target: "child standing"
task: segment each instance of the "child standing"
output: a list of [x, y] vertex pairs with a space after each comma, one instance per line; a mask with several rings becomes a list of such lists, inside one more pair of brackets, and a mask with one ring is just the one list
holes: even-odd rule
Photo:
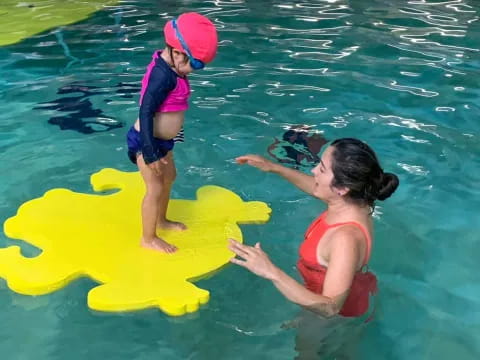
[[201, 69], [215, 58], [218, 43], [216, 29], [212, 22], [200, 14], [191, 12], [183, 14], [167, 23], [164, 28], [166, 47], [162, 50], [155, 52], [142, 81], [139, 117], [127, 133], [128, 154], [131, 161], [137, 165], [146, 185], [146, 192], [142, 204], [142, 246], [167, 253], [174, 253], [177, 248], [156, 236], [156, 228], [185, 230], [186, 226], [181, 223], [168, 220], [166, 216], [171, 187], [176, 175], [176, 171], [172, 153], [175, 142], [183, 142], [183, 130], [184, 114], [188, 107], [188, 101], [190, 94], [190, 86], [186, 75], [193, 71]]

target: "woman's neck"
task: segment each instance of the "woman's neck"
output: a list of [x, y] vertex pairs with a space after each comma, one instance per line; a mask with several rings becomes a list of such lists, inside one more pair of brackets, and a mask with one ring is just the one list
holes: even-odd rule
[[370, 216], [370, 208], [367, 206], [361, 206], [354, 203], [348, 202], [343, 199], [337, 199], [332, 201], [328, 202], [328, 206], [327, 211], [328, 216], [332, 218], [345, 218], [361, 216]]

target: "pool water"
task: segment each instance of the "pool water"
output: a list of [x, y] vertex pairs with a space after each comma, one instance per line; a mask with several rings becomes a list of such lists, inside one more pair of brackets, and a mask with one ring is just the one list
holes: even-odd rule
[[[139, 83], [154, 50], [163, 48], [162, 27], [166, 20], [188, 10], [206, 14], [217, 25], [221, 42], [216, 62], [190, 77], [193, 92], [185, 128], [186, 142], [174, 148], [178, 173], [172, 197], [192, 199], [198, 186], [215, 183], [233, 190], [247, 200], [264, 200], [274, 209], [269, 224], [242, 226], [246, 243], [260, 242], [275, 263], [294, 277], [297, 251], [306, 227], [325, 207], [279, 178], [234, 164], [235, 157], [249, 152], [269, 156], [267, 149], [292, 125], [310, 125], [310, 134], [318, 133], [327, 139], [355, 136], [369, 143], [377, 152], [386, 171], [397, 173], [402, 184], [392, 198], [376, 207], [376, 238], [370, 267], [379, 277], [378, 307], [374, 321], [362, 330], [361, 337], [352, 344], [355, 359], [478, 359], [480, 355], [480, 278], [476, 267], [480, 247], [480, 133], [479, 110], [480, 48], [479, 3], [474, 0], [348, 1], [344, 0], [306, 1], [260, 0], [172, 1], [125, 0], [110, 6], [77, 23], [48, 30], [15, 44], [0, 47], [0, 223], [14, 215], [19, 205], [57, 186], [90, 193], [89, 175], [105, 167], [134, 171], [126, 156], [125, 133], [137, 116]], [[96, 283], [84, 278], [53, 294], [37, 297], [22, 296], [10, 291], [2, 279], [0, 283], [0, 351], [3, 359], [294, 359], [296, 330], [281, 327], [296, 316], [299, 308], [285, 300], [270, 283], [232, 265], [198, 286], [211, 291], [211, 301], [197, 313], [173, 319], [156, 310], [124, 314], [95, 313], [86, 307], [86, 294]], [[341, 349], [322, 355], [322, 359], [346, 359]], [[19, 244], [0, 233], [0, 246]], [[39, 251], [24, 245], [23, 252], [31, 257]], [[299, 167], [306, 172], [312, 167], [307, 163]], [[344, 341], [334, 336], [330, 342]]]

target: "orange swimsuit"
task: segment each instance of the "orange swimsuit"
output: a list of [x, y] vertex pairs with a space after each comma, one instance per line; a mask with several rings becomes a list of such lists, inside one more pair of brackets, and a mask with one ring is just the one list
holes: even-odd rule
[[[363, 263], [362, 268], [367, 264], [370, 256], [371, 248], [371, 238], [364, 226], [356, 222], [349, 222], [337, 223], [330, 225], [325, 221], [326, 213], [325, 211], [310, 225], [305, 234], [305, 238], [299, 249], [300, 258], [297, 264], [298, 269], [304, 280], [305, 285], [309, 290], [318, 294], [322, 294], [324, 282], [327, 270], [325, 266], [319, 264], [317, 260], [317, 249], [318, 245], [326, 231], [332, 228], [349, 224], [356, 226], [361, 229], [366, 239], [366, 251]], [[350, 290], [349, 294], [339, 314], [346, 317], [357, 317], [362, 315], [369, 309], [369, 295], [377, 292], [377, 279], [373, 273], [360, 270], [355, 275]]]

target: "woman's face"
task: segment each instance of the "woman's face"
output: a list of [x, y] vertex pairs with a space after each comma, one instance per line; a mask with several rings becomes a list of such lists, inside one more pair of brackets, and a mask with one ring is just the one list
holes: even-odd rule
[[313, 191], [313, 195], [318, 198], [324, 200], [331, 198], [333, 196], [338, 195], [331, 186], [332, 181], [334, 176], [332, 170], [332, 157], [333, 147], [329, 146], [323, 153], [320, 160], [319, 164], [312, 170], [315, 182], [315, 186]]

